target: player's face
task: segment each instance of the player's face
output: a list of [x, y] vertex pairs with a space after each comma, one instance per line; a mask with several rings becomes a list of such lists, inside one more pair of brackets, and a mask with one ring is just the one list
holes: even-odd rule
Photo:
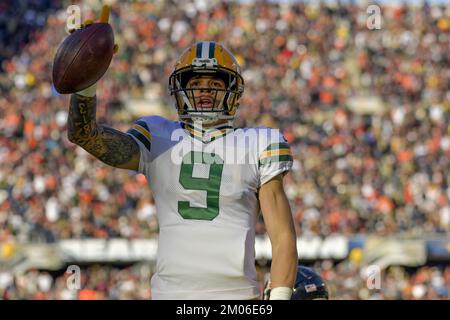
[[187, 90], [188, 96], [192, 106], [199, 110], [207, 110], [215, 108], [218, 108], [221, 101], [226, 91], [209, 90], [212, 89], [226, 90], [225, 83], [222, 79], [220, 79], [212, 76], [202, 75], [193, 77], [188, 81], [187, 88], [190, 89], [199, 89], [197, 90]]

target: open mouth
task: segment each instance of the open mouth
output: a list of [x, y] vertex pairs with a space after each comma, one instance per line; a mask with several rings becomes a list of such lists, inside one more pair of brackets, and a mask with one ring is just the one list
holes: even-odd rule
[[213, 98], [209, 97], [200, 97], [197, 104], [197, 107], [202, 109], [211, 108], [213, 107], [214, 102]]

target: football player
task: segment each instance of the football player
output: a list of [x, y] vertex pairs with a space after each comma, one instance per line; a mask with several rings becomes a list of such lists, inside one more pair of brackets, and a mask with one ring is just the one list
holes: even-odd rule
[[259, 299], [260, 295], [255, 264], [254, 240], [257, 215], [261, 211], [272, 246], [272, 299], [291, 299], [296, 274], [297, 260], [296, 238], [290, 207], [283, 188], [283, 175], [292, 167], [292, 158], [288, 144], [278, 130], [263, 128], [238, 129], [233, 127], [233, 122], [244, 88], [244, 82], [239, 65], [232, 53], [219, 43], [202, 41], [192, 45], [180, 56], [169, 79], [170, 92], [174, 95], [180, 121], [173, 121], [157, 116], [146, 116], [136, 121], [126, 133], [96, 122], [96, 85], [71, 96], [68, 123], [68, 139], [110, 166], [136, 171], [145, 175], [155, 198], [160, 231], [158, 245], [156, 269], [151, 282], [153, 299]]

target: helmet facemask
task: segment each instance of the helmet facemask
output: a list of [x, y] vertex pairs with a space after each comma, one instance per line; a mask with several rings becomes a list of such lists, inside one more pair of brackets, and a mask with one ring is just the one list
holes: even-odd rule
[[[169, 83], [170, 93], [175, 95], [178, 112], [181, 120], [186, 120], [190, 119], [194, 122], [199, 122], [203, 124], [208, 124], [216, 122], [218, 120], [232, 120], [238, 105], [238, 101], [243, 91], [243, 79], [236, 71], [222, 67], [218, 65], [216, 59], [195, 59], [191, 65], [177, 70], [173, 72], [169, 79]], [[211, 88], [188, 88], [187, 84], [192, 77], [206, 75], [223, 80], [225, 84], [225, 89]], [[214, 92], [211, 96], [213, 100], [212, 104], [212, 108], [205, 109], [198, 106], [194, 98], [202, 91]]]

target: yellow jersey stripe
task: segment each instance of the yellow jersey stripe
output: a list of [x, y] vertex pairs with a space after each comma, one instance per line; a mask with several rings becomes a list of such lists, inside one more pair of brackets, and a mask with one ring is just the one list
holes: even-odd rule
[[200, 132], [196, 130], [191, 128], [192, 127], [187, 126], [186, 127], [190, 133], [198, 137], [202, 137], [202, 136], [201, 132]]
[[145, 129], [139, 125], [138, 124], [134, 124], [133, 127], [135, 129], [145, 136], [148, 140], [151, 140], [152, 138], [151, 134]]
[[290, 150], [288, 149], [277, 149], [279, 150], [275, 150], [265, 151], [261, 153], [260, 158], [275, 156], [280, 155], [291, 155]]

